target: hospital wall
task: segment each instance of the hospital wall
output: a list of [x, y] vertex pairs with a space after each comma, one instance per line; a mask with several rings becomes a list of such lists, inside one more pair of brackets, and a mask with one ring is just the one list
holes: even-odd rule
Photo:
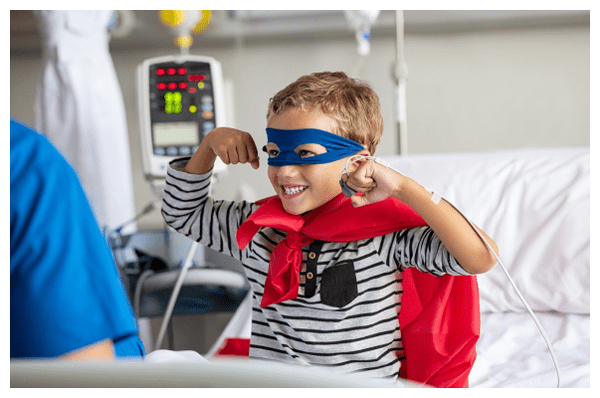
[[[541, 147], [590, 146], [590, 53], [589, 26], [580, 27], [542, 28], [430, 34], [407, 34], [405, 52], [409, 75], [407, 89], [408, 151], [413, 154], [451, 152], [468, 152]], [[352, 33], [346, 37], [316, 38], [270, 38], [227, 42], [221, 45], [203, 43], [198, 35], [190, 53], [216, 57], [222, 64], [225, 81], [228, 125], [251, 132], [259, 148], [265, 143], [266, 110], [269, 97], [301, 75], [324, 70], [342, 70], [371, 84], [379, 96], [384, 123], [384, 133], [377, 155], [394, 155], [397, 147], [395, 83], [391, 75], [395, 57], [395, 38], [392, 33], [373, 37], [371, 53], [358, 73], [354, 74], [358, 56]], [[143, 59], [177, 52], [174, 47], [115, 50], [112, 54], [127, 112], [136, 205], [139, 212], [152, 198], [152, 193], [143, 176], [136, 109], [135, 68]], [[35, 88], [41, 74], [42, 61], [39, 55], [11, 56], [10, 114], [32, 125]], [[244, 198], [251, 200], [273, 194], [266, 173], [266, 157], [261, 153], [261, 168], [255, 171], [248, 165], [229, 166], [226, 180], [215, 187], [214, 195], [219, 198], [231, 199]], [[139, 220], [139, 230], [161, 228], [165, 225], [157, 211]]]

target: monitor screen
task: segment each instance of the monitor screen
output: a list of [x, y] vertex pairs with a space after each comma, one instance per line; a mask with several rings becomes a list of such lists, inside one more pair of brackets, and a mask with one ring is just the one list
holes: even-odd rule
[[186, 145], [193, 146], [199, 144], [198, 124], [195, 122], [172, 122], [170, 123], [154, 123], [152, 127], [154, 147], [158, 147]]

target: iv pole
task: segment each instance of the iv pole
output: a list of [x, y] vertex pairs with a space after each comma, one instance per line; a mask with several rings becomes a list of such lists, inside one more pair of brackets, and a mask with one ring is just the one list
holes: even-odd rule
[[404, 17], [403, 10], [396, 10], [396, 61], [394, 69], [394, 78], [396, 82], [396, 94], [397, 98], [396, 102], [397, 136], [397, 152], [400, 156], [408, 154], [407, 124], [406, 99], [406, 85], [408, 73], [404, 55]]

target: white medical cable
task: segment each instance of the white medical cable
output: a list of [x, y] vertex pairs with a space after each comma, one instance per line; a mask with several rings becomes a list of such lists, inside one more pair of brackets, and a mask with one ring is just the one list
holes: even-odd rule
[[510, 275], [507, 269], [498, 256], [472, 222], [458, 209], [444, 198], [441, 198], [455, 209], [471, 226], [492, 253], [504, 272], [517, 295], [523, 304], [538, 328], [548, 348], [553, 361], [557, 377], [557, 384], [556, 388], [560, 388], [561, 381], [560, 370], [557, 358], [550, 340], [543, 327], [516, 285]]
[[[549, 338], [540, 322], [514, 282], [505, 266], [487, 241], [472, 222], [455, 206], [449, 201], [433, 192], [429, 190], [432, 194], [431, 200], [437, 204], [441, 198], [451, 206], [465, 219], [495, 257], [509, 281], [514, 290], [533, 320], [541, 334], [548, 348], [553, 361], [557, 377], [557, 388], [560, 388], [561, 382], [560, 370], [555, 352]], [[404, 174], [395, 169], [386, 161], [378, 157], [359, 155], [353, 155], [347, 161], [345, 167], [340, 175], [340, 183], [341, 177], [344, 173], [349, 177], [348, 167], [349, 165], [364, 159], [372, 160], [404, 176]], [[350, 190], [354, 191], [352, 188], [348, 187]]]
[[154, 349], [155, 350], [159, 349], [163, 339], [177, 299], [186, 275], [199, 244], [197, 241], [193, 241], [186, 258], [183, 264], [177, 280], [175, 284], [166, 310], [158, 337]]

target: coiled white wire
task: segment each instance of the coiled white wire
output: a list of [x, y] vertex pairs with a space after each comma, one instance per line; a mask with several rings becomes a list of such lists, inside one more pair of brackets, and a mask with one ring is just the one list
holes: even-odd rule
[[[560, 367], [559, 367], [557, 358], [549, 338], [540, 322], [526, 300], [521, 293], [514, 282], [507, 269], [491, 246], [478, 230], [474, 224], [454, 205], [444, 198], [438, 196], [432, 192], [433, 196], [432, 201], [435, 197], [443, 199], [450, 205], [465, 219], [495, 257], [509, 281], [514, 290], [533, 320], [541, 334], [549, 350], [555, 369], [557, 377], [557, 388], [560, 388], [561, 382]], [[395, 169], [386, 161], [378, 157], [359, 155], [353, 155], [347, 161], [345, 167], [340, 175], [340, 182], [341, 180], [341, 176], [345, 173], [349, 177], [348, 167], [352, 164], [365, 159], [371, 160], [383, 165], [388, 168], [402, 175], [402, 173]]]

